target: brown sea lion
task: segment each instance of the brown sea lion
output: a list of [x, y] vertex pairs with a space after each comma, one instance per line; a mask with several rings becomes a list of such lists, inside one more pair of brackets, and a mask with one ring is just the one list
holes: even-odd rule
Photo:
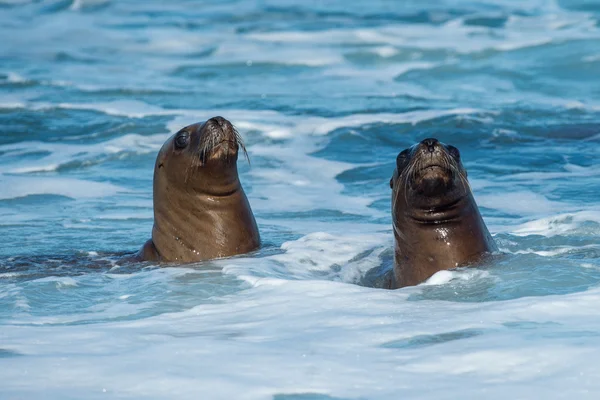
[[147, 241], [136, 257], [142, 260], [185, 263], [225, 257], [248, 252], [257, 249], [260, 244], [259, 232], [249, 203], [239, 180], [237, 167], [238, 153], [240, 147], [246, 153], [240, 136], [230, 122], [221, 117], [214, 117], [203, 123], [193, 124], [182, 129], [167, 140], [160, 150], [155, 163], [153, 188], [154, 222], [151, 239]]
[[391, 288], [396, 288], [418, 284], [426, 280], [439, 271], [467, 265], [481, 260], [485, 255], [497, 250], [496, 246], [480, 214], [467, 181], [467, 173], [462, 164], [459, 151], [456, 147], [444, 144], [435, 139], [429, 138], [403, 151], [397, 156], [396, 167], [390, 183], [392, 190], [392, 215], [395, 243], [394, 266]]

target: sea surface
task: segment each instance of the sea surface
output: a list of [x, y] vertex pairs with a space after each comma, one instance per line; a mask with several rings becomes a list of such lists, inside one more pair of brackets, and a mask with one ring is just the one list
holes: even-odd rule
[[[599, 399], [600, 391], [600, 2], [588, 0], [274, 1], [0, 0], [0, 399], [198, 399], [333, 400], [366, 399]], [[152, 225], [152, 175], [156, 153], [164, 141], [181, 127], [219, 115], [228, 118], [244, 137], [251, 163], [239, 159], [240, 176], [261, 230], [263, 248], [249, 255], [173, 268], [120, 264], [119, 256], [137, 251], [150, 236]], [[429, 136], [460, 148], [475, 198], [501, 252], [483, 267], [440, 272], [422, 285], [391, 291], [371, 287], [378, 275], [393, 265], [389, 182], [398, 152]]]

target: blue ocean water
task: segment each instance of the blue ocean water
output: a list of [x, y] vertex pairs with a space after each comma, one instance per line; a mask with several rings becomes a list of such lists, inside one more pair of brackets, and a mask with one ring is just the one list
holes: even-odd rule
[[[600, 391], [600, 239], [600, 3], [586, 0], [476, 1], [265, 1], [0, 0], [0, 337], [0, 397], [64, 399], [129, 398], [166, 399], [418, 399], [597, 398]], [[251, 163], [239, 162], [241, 178], [261, 230], [264, 247], [255, 254], [176, 268], [119, 265], [118, 256], [135, 251], [149, 238], [152, 225], [152, 173], [156, 153], [166, 138], [182, 127], [219, 114], [232, 121], [244, 137]], [[440, 272], [423, 285], [391, 291], [367, 287], [372, 275], [393, 263], [389, 181], [397, 152], [426, 137], [435, 137], [460, 149], [477, 202], [502, 254], [481, 268]]]

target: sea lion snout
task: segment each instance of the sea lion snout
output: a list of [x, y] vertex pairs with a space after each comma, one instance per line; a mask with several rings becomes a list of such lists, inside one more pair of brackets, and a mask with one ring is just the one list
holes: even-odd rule
[[445, 145], [435, 138], [426, 138], [417, 145], [413, 154], [413, 161], [416, 168], [411, 180], [411, 187], [423, 195], [436, 196], [440, 193], [448, 190], [453, 184], [456, 177], [454, 172], [457, 168], [456, 161], [449, 153]]
[[216, 116], [209, 119], [199, 127], [198, 133], [200, 137], [199, 142], [200, 155], [203, 160], [210, 158], [218, 159], [223, 158], [230, 159], [232, 155], [237, 160], [237, 153], [239, 146], [245, 152], [242, 140], [239, 134], [233, 125], [226, 119], [220, 116]]
[[439, 148], [439, 142], [437, 139], [433, 138], [426, 138], [428, 139], [424, 139], [420, 144], [424, 146], [430, 153], [432, 153], [436, 150], [436, 146], [437, 144]]
[[205, 126], [211, 132], [218, 132], [226, 135], [231, 134], [234, 129], [231, 123], [226, 119], [220, 116], [216, 116], [206, 121]]
[[438, 140], [434, 138], [428, 138], [423, 140], [418, 144], [416, 149], [416, 153], [420, 153], [420, 155], [430, 158], [436, 157], [440, 157], [445, 150], [443, 143]]
[[239, 136], [232, 124], [226, 119], [220, 116], [216, 116], [207, 120], [201, 128], [201, 133], [203, 137], [203, 143], [212, 142], [213, 146], [223, 141], [228, 141], [237, 144]]
[[220, 116], [216, 116], [216, 117], [211, 118], [206, 122], [216, 124], [221, 127], [222, 127], [226, 124], [227, 124], [231, 125], [229, 121], [224, 118]]

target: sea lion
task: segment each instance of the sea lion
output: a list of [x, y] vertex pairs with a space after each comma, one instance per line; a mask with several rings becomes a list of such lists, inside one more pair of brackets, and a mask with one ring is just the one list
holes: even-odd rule
[[415, 285], [424, 281], [440, 270], [445, 270], [467, 265], [481, 260], [485, 255], [497, 250], [496, 246], [481, 216], [472, 194], [467, 178], [467, 173], [461, 161], [459, 150], [455, 146], [446, 145], [433, 138], [429, 138], [399, 153], [396, 160], [396, 168], [390, 183], [392, 190], [392, 217], [395, 243], [394, 266], [391, 288]]
[[260, 236], [252, 210], [239, 180], [237, 167], [238, 153], [240, 148], [247, 154], [239, 134], [228, 120], [218, 116], [201, 123], [197, 123], [183, 128], [168, 139], [160, 150], [155, 163], [153, 187], [154, 221], [151, 239], [147, 241], [137, 255], [140, 260], [187, 263], [241, 254], [257, 249], [260, 244]]

